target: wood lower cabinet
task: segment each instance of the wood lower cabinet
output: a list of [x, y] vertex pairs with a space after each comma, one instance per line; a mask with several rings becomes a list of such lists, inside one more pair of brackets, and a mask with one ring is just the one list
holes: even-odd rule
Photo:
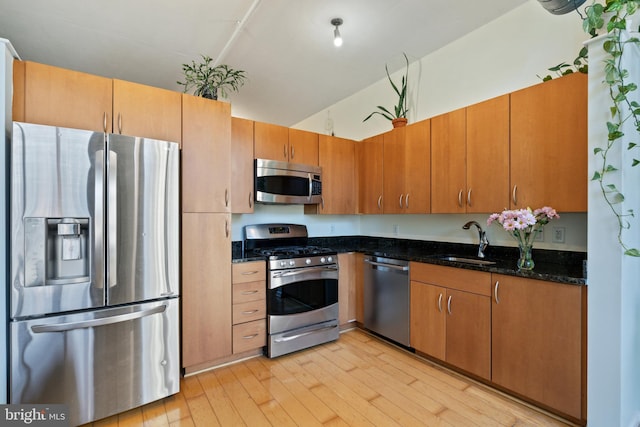
[[491, 277], [490, 273], [412, 262], [410, 266], [411, 287], [410, 326], [410, 345], [418, 351], [446, 362], [467, 372], [488, 380], [491, 378]]
[[250, 120], [232, 117], [231, 124], [231, 213], [253, 213], [255, 200], [254, 191], [254, 122]]
[[511, 126], [510, 165], [511, 187], [511, 209], [531, 207], [551, 206], [560, 212], [587, 212], [587, 187], [588, 183], [587, 158], [589, 153], [587, 139], [587, 76], [581, 72], [568, 75], [511, 93], [511, 109], [510, 120]]
[[241, 353], [262, 348], [266, 345], [266, 265], [264, 261], [254, 261], [256, 262], [236, 263], [232, 264], [233, 298], [233, 354]]
[[230, 104], [224, 102], [207, 99], [186, 94], [182, 94], [182, 153], [181, 157], [182, 165], [182, 212], [230, 212], [230, 149], [231, 127]]
[[121, 80], [113, 79], [113, 127], [114, 133], [158, 139], [181, 143], [182, 116], [181, 111], [182, 93]]
[[338, 254], [339, 275], [339, 293], [338, 297], [339, 305], [339, 322], [340, 326], [348, 325], [356, 320], [356, 280], [357, 258], [356, 253], [353, 252], [349, 253], [342, 253]]
[[577, 420], [586, 421], [586, 287], [494, 274], [494, 291], [492, 305], [492, 382], [509, 390]]
[[358, 180], [358, 213], [365, 214], [383, 214], [383, 165], [384, 135], [378, 135], [373, 137], [368, 138], [356, 143]]
[[182, 364], [187, 372], [204, 368], [209, 363], [232, 354], [232, 312], [231, 259], [230, 214], [214, 213], [182, 213], [182, 290], [181, 294], [182, 306]]
[[319, 164], [322, 168], [323, 174], [322, 195], [322, 202], [318, 205], [305, 205], [304, 212], [310, 214], [356, 214], [357, 198], [355, 163], [355, 141], [347, 139], [324, 135], [319, 136]]
[[113, 85], [112, 79], [28, 61], [14, 61], [14, 81], [13, 120], [32, 123], [89, 130], [99, 132], [111, 132], [112, 128]]

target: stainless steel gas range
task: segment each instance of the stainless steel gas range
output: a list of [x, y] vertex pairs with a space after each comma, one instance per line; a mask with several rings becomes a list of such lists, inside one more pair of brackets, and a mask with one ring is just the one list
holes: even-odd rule
[[336, 251], [329, 248], [309, 246], [306, 226], [293, 224], [260, 224], [244, 226], [244, 238], [245, 250], [267, 258], [267, 316], [268, 322], [267, 357], [275, 357], [320, 344], [338, 339], [339, 335], [338, 318], [338, 264]]

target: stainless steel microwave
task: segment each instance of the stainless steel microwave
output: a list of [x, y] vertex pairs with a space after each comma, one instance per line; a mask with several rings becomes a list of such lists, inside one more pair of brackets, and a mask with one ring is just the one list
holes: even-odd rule
[[271, 204], [317, 204], [321, 202], [322, 196], [322, 169], [317, 166], [299, 164], [263, 159], [255, 159], [255, 194], [256, 202]]

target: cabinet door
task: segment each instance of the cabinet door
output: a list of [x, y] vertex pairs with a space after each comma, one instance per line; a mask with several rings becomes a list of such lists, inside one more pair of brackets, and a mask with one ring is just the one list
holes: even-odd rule
[[259, 122], [255, 122], [254, 126], [255, 158], [283, 161], [289, 161], [289, 128], [267, 123]]
[[114, 133], [178, 142], [181, 142], [181, 105], [182, 93], [120, 80], [113, 80], [113, 123]]
[[363, 140], [357, 143], [357, 148], [358, 160], [357, 164], [358, 176], [358, 190], [359, 194], [358, 213], [365, 214], [383, 214], [383, 135], [378, 135]]
[[559, 211], [586, 212], [588, 175], [587, 168], [587, 76], [581, 73], [575, 73], [515, 92], [511, 94], [511, 190], [514, 194], [511, 200], [511, 208], [518, 208], [552, 206]]
[[417, 214], [418, 213], [429, 213], [431, 209], [431, 127], [430, 120], [424, 120], [412, 124], [405, 127], [404, 155], [405, 175], [405, 196], [404, 201], [405, 213]]
[[230, 214], [184, 213], [182, 223], [182, 363], [185, 368], [194, 367], [232, 354], [232, 314], [231, 263]]
[[289, 133], [288, 139], [289, 143], [289, 162], [318, 166], [318, 134], [316, 133], [290, 128], [288, 131]]
[[466, 211], [464, 201], [466, 182], [466, 109], [460, 109], [432, 118], [431, 122], [431, 213], [463, 213]]
[[355, 167], [355, 142], [352, 140], [324, 135], [319, 135], [319, 163], [323, 171], [322, 203], [318, 207], [318, 213], [327, 214], [355, 214], [356, 208]]
[[345, 325], [356, 319], [356, 253], [342, 253], [338, 254], [339, 274], [339, 293], [338, 297], [339, 305], [339, 325]]
[[112, 90], [112, 80], [107, 78], [37, 63], [25, 61], [14, 61], [14, 103], [13, 120], [48, 125], [89, 130], [99, 132], [111, 132]]
[[466, 212], [471, 213], [499, 212], [509, 205], [509, 94], [467, 107], [466, 118], [466, 192], [465, 196]]
[[232, 213], [253, 213], [254, 209], [254, 125], [253, 121], [232, 117], [231, 122], [231, 209]]
[[445, 316], [446, 302], [446, 289], [439, 287], [415, 281], [411, 281], [410, 296], [410, 343], [412, 347], [421, 352], [437, 358], [441, 360], [445, 360], [446, 353], [445, 352], [446, 320]]
[[400, 127], [392, 130], [383, 134], [383, 193], [384, 197], [383, 202], [383, 211], [385, 214], [404, 213], [405, 181], [405, 172], [406, 168], [405, 161], [404, 146], [406, 131], [406, 127]]
[[183, 94], [182, 133], [182, 206], [183, 212], [229, 212], [230, 163], [230, 143], [231, 127], [230, 104], [185, 94]]
[[446, 361], [466, 371], [486, 379], [491, 379], [491, 302], [490, 297], [451, 289], [447, 289], [446, 314]]
[[586, 419], [586, 288], [584, 287], [502, 275], [492, 275], [496, 283], [492, 306], [492, 382], [578, 419]]

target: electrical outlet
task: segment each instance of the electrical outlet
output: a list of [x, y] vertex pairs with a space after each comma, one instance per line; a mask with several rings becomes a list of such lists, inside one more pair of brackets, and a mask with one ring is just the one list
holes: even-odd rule
[[552, 229], [553, 234], [552, 239], [553, 243], [565, 243], [565, 234], [566, 228], [564, 227], [553, 227], [553, 231]]
[[335, 226], [334, 224], [330, 224], [330, 233], [333, 234], [335, 233]]
[[538, 231], [535, 236], [534, 241], [544, 241], [544, 230], [542, 229]]
[[392, 227], [392, 232], [394, 235], [398, 235], [399, 233], [399, 225], [397, 224], [393, 224]]

